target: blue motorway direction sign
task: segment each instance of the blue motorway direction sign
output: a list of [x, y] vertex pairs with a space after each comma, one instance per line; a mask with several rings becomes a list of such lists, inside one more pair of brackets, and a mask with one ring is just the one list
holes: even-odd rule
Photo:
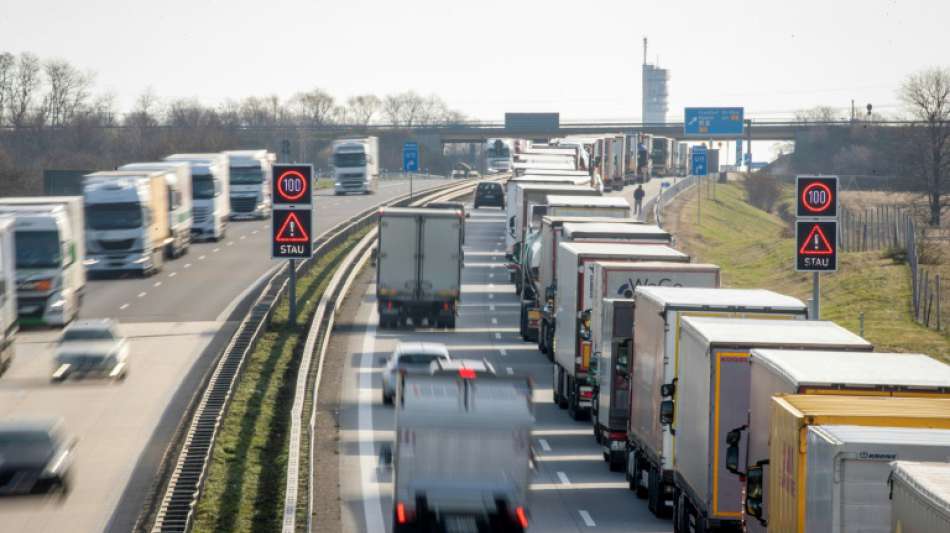
[[712, 108], [694, 108], [686, 107], [684, 115], [684, 135], [707, 138], [724, 136], [732, 138], [743, 134], [744, 128], [744, 108], [738, 107]]
[[419, 147], [417, 142], [405, 142], [403, 148], [403, 172], [417, 172], [419, 168]]
[[697, 176], [705, 176], [708, 174], [707, 155], [707, 151], [705, 147], [698, 146], [693, 147], [690, 159], [691, 165], [691, 174]]

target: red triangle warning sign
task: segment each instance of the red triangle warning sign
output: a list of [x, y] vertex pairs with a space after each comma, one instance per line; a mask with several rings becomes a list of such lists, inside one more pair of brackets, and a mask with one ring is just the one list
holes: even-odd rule
[[295, 212], [291, 211], [283, 223], [275, 236], [274, 240], [278, 243], [307, 243], [310, 239], [304, 227], [301, 223]]
[[825, 255], [830, 255], [834, 254], [834, 250], [827, 237], [824, 232], [818, 224], [814, 224], [805, 239], [800, 249], [799, 253], [806, 256]]

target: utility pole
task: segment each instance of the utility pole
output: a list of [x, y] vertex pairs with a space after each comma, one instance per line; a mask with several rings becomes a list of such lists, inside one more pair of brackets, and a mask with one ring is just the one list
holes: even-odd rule
[[751, 145], [752, 139], [752, 120], [748, 118], [745, 122], [745, 129], [747, 146], [746, 149], [746, 157], [748, 158], [747, 173], [747, 177], [751, 177], [752, 151]]

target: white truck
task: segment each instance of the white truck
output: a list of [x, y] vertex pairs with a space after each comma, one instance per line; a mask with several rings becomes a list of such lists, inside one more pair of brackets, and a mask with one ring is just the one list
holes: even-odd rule
[[332, 147], [332, 152], [334, 187], [335, 194], [340, 195], [350, 192], [356, 192], [370, 194], [378, 190], [379, 176], [379, 159], [378, 140], [375, 136], [358, 138], [340, 139], [333, 142]]
[[192, 183], [193, 218], [192, 231], [194, 238], [220, 241], [225, 235], [230, 214], [230, 197], [229, 156], [221, 153], [195, 153], [193, 154], [174, 154], [166, 157], [164, 161], [183, 161], [188, 163], [191, 169]]
[[530, 383], [526, 379], [499, 377], [464, 368], [455, 373], [441, 373], [434, 375], [406, 374], [397, 392], [395, 433], [393, 499], [393, 533], [439, 531], [477, 531], [522, 532], [528, 528], [528, 498], [531, 464], [531, 432], [534, 422]]
[[233, 150], [222, 152], [229, 157], [230, 213], [231, 220], [244, 219], [265, 219], [269, 217], [272, 206], [271, 191], [271, 185], [273, 178], [273, 166], [276, 160], [276, 154], [263, 149], [253, 150]]
[[[673, 485], [674, 443], [679, 420], [671, 415], [674, 411], [679, 380], [680, 334], [683, 319], [692, 316], [736, 317], [772, 319], [806, 319], [807, 306], [798, 299], [765, 290], [641, 286], [634, 291], [636, 306], [633, 319], [636, 326], [632, 362], [630, 366], [632, 377], [626, 451], [626, 476], [630, 487], [640, 498], [648, 498], [648, 506], [654, 514], [668, 515], [672, 505]], [[661, 424], [660, 415], [665, 412], [670, 418], [666, 424]]]
[[0, 213], [12, 216], [15, 220], [14, 240], [16, 245], [16, 283], [18, 320], [21, 325], [66, 325], [78, 315], [86, 283], [85, 226], [82, 196], [52, 196], [48, 197], [20, 197], [0, 199]]
[[511, 171], [511, 165], [513, 161], [513, 147], [511, 139], [503, 139], [494, 138], [486, 140], [485, 149], [486, 173], [491, 174], [506, 173]]
[[408, 318], [418, 327], [425, 318], [430, 326], [454, 328], [461, 288], [461, 271], [463, 262], [462, 239], [462, 215], [460, 211], [440, 209], [386, 207], [379, 210], [379, 227], [377, 245], [377, 302], [381, 328], [398, 327]]
[[506, 256], [515, 261], [520, 257], [521, 245], [524, 241], [531, 215], [531, 206], [545, 204], [549, 194], [556, 194], [576, 196], [601, 196], [600, 192], [585, 185], [577, 185], [542, 183], [536, 184], [518, 183], [514, 189], [514, 196], [506, 196], [507, 205], [513, 207], [506, 207], [507, 229], [505, 238]]
[[[716, 528], [733, 530], [741, 527], [741, 486], [737, 477], [727, 470], [728, 433], [748, 422], [750, 382], [749, 354], [753, 348], [803, 349], [871, 352], [873, 345], [831, 321], [771, 320], [693, 316], [683, 318], [680, 333], [679, 369], [675, 405], [676, 428], [672, 512], [678, 523], [698, 524], [697, 529], [709, 530]], [[671, 421], [673, 413], [661, 411], [660, 416], [664, 423]], [[745, 453], [744, 445], [739, 451], [740, 457]]]
[[[591, 373], [594, 386], [594, 397], [592, 401], [592, 416], [595, 440], [603, 446], [605, 458], [611, 471], [622, 471], [626, 462], [627, 427], [629, 415], [630, 365], [635, 334], [633, 318], [633, 298], [638, 287], [690, 287], [719, 288], [720, 272], [717, 265], [695, 263], [594, 261], [587, 264], [585, 277], [588, 281], [581, 312], [581, 324], [590, 324], [586, 331], [582, 328], [580, 337], [590, 337], [594, 363]], [[606, 308], [609, 301], [626, 309], [629, 301], [629, 320], [619, 324], [615, 319], [617, 311]], [[613, 357], [616, 350], [610, 350], [610, 342], [619, 342], [625, 338], [627, 352], [620, 358]]]
[[0, 216], [0, 375], [2, 375], [10, 365], [14, 356], [14, 339], [18, 330], [15, 258], [16, 249], [15, 244], [15, 221], [12, 217]]
[[897, 461], [892, 463], [892, 474], [889, 479], [892, 497], [892, 518], [890, 531], [897, 533], [938, 533], [950, 531], [950, 464], [945, 461], [927, 462]]
[[169, 221], [168, 192], [166, 177], [170, 170], [154, 171], [112, 171], [98, 172], [85, 176], [83, 189], [86, 215], [87, 266], [92, 273], [110, 273], [126, 271], [135, 271], [145, 275], [152, 275], [162, 270], [166, 248], [173, 242]]
[[[804, 394], [882, 396], [913, 396], [950, 397], [950, 366], [923, 354], [847, 352], [753, 349], [749, 358], [750, 378], [749, 420], [746, 427], [731, 430], [727, 435], [727, 469], [740, 476], [741, 483], [749, 469], [758, 469], [762, 481], [757, 516], [747, 516], [745, 522], [750, 532], [766, 532], [763, 522], [768, 520], [768, 478], [776, 472], [769, 464], [769, 432], [771, 424], [771, 397], [786, 394]], [[836, 486], [822, 474], [822, 484], [812, 486], [813, 474], [808, 474], [807, 500], [828, 510], [822, 517], [814, 516], [815, 521], [830, 519], [852, 503], [834, 504], [833, 509], [827, 508], [834, 499], [859, 495], [833, 490], [829, 499], [822, 500], [830, 492], [821, 485]], [[864, 517], [877, 525], [871, 526], [869, 522], [855, 522], [859, 517], [851, 517], [850, 522], [863, 524], [861, 531], [886, 530], [890, 521], [882, 520], [879, 513]], [[863, 464], [862, 471], [875, 470], [882, 480], [888, 475], [887, 462]], [[740, 459], [743, 432], [747, 435], [746, 442], [748, 453]], [[821, 527], [821, 531], [841, 531], [839, 519], [835, 518], [836, 527]], [[882, 491], [862, 491], [865, 496], [881, 496]], [[831, 470], [830, 466], [823, 464], [819, 468]], [[838, 478], [836, 484], [847, 483]], [[848, 475], [850, 470], [841, 470]]]
[[577, 420], [586, 418], [589, 414], [593, 388], [589, 380], [591, 353], [590, 336], [581, 336], [581, 326], [589, 332], [589, 323], [584, 323], [583, 304], [589, 282], [587, 264], [599, 260], [627, 262], [659, 261], [689, 263], [689, 256], [664, 245], [642, 244], [623, 244], [592, 242], [563, 242], [558, 246], [556, 286], [554, 293], [554, 332], [553, 353], [554, 401], [560, 408], [567, 408], [571, 417]]
[[192, 182], [190, 165], [185, 162], [147, 162], [123, 165], [117, 169], [121, 171], [161, 171], [165, 173], [165, 179], [167, 187], [169, 222], [171, 237], [172, 241], [166, 246], [165, 254], [166, 258], [176, 258], [186, 254], [191, 244], [193, 220]]

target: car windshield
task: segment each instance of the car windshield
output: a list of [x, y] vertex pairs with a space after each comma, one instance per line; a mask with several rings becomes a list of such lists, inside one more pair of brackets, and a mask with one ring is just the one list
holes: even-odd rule
[[230, 183], [233, 185], [253, 185], [262, 183], [264, 176], [264, 174], [260, 167], [230, 167]]
[[114, 335], [110, 329], [78, 328], [70, 329], [64, 332], [62, 339], [64, 342], [71, 341], [104, 340], [114, 340]]
[[59, 266], [62, 260], [58, 232], [54, 231], [17, 231], [15, 234], [16, 268], [53, 268]]
[[205, 175], [197, 175], [193, 176], [192, 186], [193, 198], [196, 199], [210, 199], [214, 197], [215, 190], [214, 181], [211, 175], [203, 174]]
[[132, 229], [141, 227], [143, 222], [143, 213], [142, 208], [139, 204], [130, 202], [94, 204], [86, 206], [86, 227], [96, 230]]
[[335, 167], [355, 167], [364, 166], [366, 163], [366, 155], [363, 153], [339, 153], [334, 155], [333, 161]]
[[405, 365], [428, 365], [434, 360], [445, 357], [437, 354], [404, 353], [399, 355], [398, 363], [400, 366]]
[[52, 453], [54, 444], [49, 433], [38, 430], [26, 430], [22, 431], [0, 431], [0, 464], [7, 462], [13, 463], [20, 462], [31, 462], [44, 459]]

